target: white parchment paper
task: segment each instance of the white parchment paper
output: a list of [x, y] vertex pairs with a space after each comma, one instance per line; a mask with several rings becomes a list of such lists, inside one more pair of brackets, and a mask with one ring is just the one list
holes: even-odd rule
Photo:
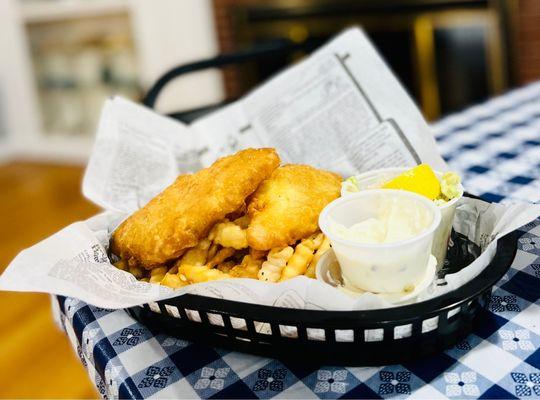
[[[19, 254], [0, 278], [0, 288], [6, 290], [45, 292], [79, 298], [87, 303], [106, 308], [124, 308], [159, 300], [187, 293], [191, 293], [252, 303], [286, 307], [333, 310], [368, 309], [392, 306], [377, 296], [366, 294], [354, 299], [321, 282], [301, 276], [282, 283], [267, 283], [251, 279], [231, 279], [187, 286], [181, 289], [173, 290], [166, 287], [137, 281], [130, 273], [119, 270], [109, 263], [107, 256], [107, 248], [110, 234], [127, 214], [116, 212], [106, 212], [81, 222], [74, 223], [54, 235]], [[491, 260], [495, 251], [497, 238], [535, 219], [540, 213], [540, 205], [518, 205], [506, 206], [465, 198], [458, 207], [455, 229], [480, 245], [483, 251], [478, 259], [458, 273], [446, 276], [447, 286], [435, 286], [420, 295], [419, 300], [430, 298], [454, 289], [469, 281], [481, 272]]]

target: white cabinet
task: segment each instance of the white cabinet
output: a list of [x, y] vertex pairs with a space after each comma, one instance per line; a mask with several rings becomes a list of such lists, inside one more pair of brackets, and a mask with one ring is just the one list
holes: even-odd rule
[[[176, 65], [214, 55], [217, 51], [210, 0], [161, 0], [157, 1], [137, 0], [1, 0], [0, 5], [0, 143], [0, 158], [5, 156], [45, 159], [56, 161], [85, 161], [90, 151], [101, 106], [107, 96], [118, 94], [138, 100], [147, 88], [166, 70]], [[220, 73], [211, 71], [175, 82], [168, 88], [158, 102], [158, 109], [165, 111], [184, 109], [218, 101], [223, 95]]]

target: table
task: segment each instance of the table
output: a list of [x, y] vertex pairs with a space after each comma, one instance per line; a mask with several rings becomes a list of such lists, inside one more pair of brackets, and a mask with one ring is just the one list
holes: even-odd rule
[[[53, 297], [52, 304], [56, 316], [102, 396], [108, 398], [177, 398], [376, 398], [413, 396], [417, 398], [540, 398], [540, 219], [521, 228], [517, 256], [510, 270], [494, 289], [489, 309], [483, 313], [481, 326], [455, 347], [429, 359], [404, 364], [381, 367], [306, 367], [301, 360], [294, 364], [210, 347], [189, 342], [153, 332], [130, 317], [122, 310], [108, 310], [95, 307], [73, 298]], [[451, 167], [460, 173], [469, 192], [495, 202], [540, 201], [540, 83], [535, 83], [446, 118], [433, 126], [441, 152]]]

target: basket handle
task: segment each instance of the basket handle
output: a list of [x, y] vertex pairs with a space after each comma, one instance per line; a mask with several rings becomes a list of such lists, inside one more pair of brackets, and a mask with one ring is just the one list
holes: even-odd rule
[[180, 76], [202, 70], [212, 68], [222, 68], [225, 66], [278, 55], [300, 50], [310, 50], [313, 46], [306, 42], [302, 43], [294, 43], [287, 39], [276, 41], [258, 45], [252, 48], [232, 53], [221, 54], [211, 58], [190, 63], [178, 66], [171, 69], [161, 76], [152, 86], [142, 100], [143, 104], [150, 108], [154, 108], [158, 97], [165, 86], [171, 81]]

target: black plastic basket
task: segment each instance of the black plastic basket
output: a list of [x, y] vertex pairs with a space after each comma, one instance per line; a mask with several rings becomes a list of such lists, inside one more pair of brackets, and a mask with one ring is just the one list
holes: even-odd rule
[[[436, 298], [415, 304], [386, 309], [362, 311], [328, 311], [293, 309], [258, 305], [194, 295], [186, 295], [129, 309], [128, 313], [151, 329], [174, 336], [219, 347], [276, 358], [301, 360], [307, 362], [347, 365], [378, 365], [398, 363], [435, 354], [458, 343], [470, 333], [481, 310], [488, 305], [493, 285], [507, 272], [515, 256], [517, 245], [517, 233], [513, 232], [499, 239], [495, 256], [489, 266], [472, 280], [455, 290]], [[449, 249], [447, 272], [453, 272], [469, 264], [476, 257], [470, 254], [472, 243], [453, 234], [455, 245]], [[255, 327], [265, 322], [269, 328], [262, 332]]]
[[[344, 365], [378, 365], [398, 363], [435, 354], [458, 343], [471, 332], [481, 310], [488, 305], [493, 286], [508, 271], [517, 251], [517, 233], [513, 232], [499, 239], [495, 256], [490, 265], [475, 278], [458, 289], [436, 298], [416, 304], [387, 309], [363, 311], [323, 311], [283, 308], [251, 304], [196, 295], [186, 295], [127, 309], [128, 313], [154, 331], [218, 347], [275, 358], [299, 360], [303, 363], [318, 363]], [[159, 94], [168, 83], [180, 76], [211, 67], [221, 67], [254, 59], [298, 50], [297, 44], [276, 43], [238, 53], [219, 56], [215, 58], [174, 68], [162, 76], [149, 91], [144, 101], [147, 106], [153, 107]], [[453, 273], [470, 264], [478, 255], [476, 245], [453, 232], [454, 246], [448, 250], [448, 262], [441, 273]], [[223, 104], [203, 108], [169, 115], [188, 123]], [[395, 338], [395, 331], [407, 326], [408, 334], [401, 338]], [[262, 323], [269, 327], [262, 332], [255, 327]]]

